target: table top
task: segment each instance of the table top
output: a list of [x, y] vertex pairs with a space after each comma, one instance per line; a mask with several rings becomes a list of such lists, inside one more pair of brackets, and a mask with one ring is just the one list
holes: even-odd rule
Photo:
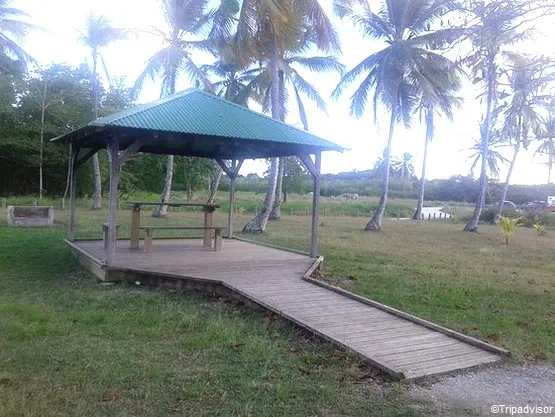
[[143, 205], [148, 206], [152, 206], [165, 205], [173, 207], [192, 207], [217, 208], [221, 207], [217, 204], [199, 203], [175, 203], [147, 202], [126, 202], [125, 205], [141, 206]]

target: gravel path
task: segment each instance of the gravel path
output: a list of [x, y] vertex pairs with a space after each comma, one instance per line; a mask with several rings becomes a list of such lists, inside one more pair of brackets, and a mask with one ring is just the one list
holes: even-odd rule
[[[463, 373], [453, 376], [440, 377], [437, 381], [412, 386], [409, 390], [409, 394], [416, 402], [429, 400], [435, 405], [442, 416], [536, 416], [555, 416], [555, 367], [547, 364], [530, 364], [528, 365], [510, 365], [496, 366], [472, 372]], [[501, 405], [521, 407], [530, 406], [552, 407], [550, 411], [543, 409], [544, 413], [532, 412], [523, 408], [524, 413], [520, 413], [515, 409], [504, 410], [500, 407], [492, 412], [492, 407]]]

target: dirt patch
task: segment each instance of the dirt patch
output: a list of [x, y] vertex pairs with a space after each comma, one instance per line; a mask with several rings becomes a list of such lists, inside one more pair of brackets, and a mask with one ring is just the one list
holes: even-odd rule
[[346, 290], [350, 290], [354, 287], [357, 282], [357, 278], [351, 275], [345, 276], [328, 276], [324, 275], [319, 271], [317, 270], [312, 274], [312, 278], [334, 286], [342, 288]]
[[[544, 364], [507, 365], [495, 366], [471, 372], [462, 373], [454, 376], [436, 378], [435, 381], [412, 385], [409, 390], [409, 394], [415, 402], [426, 401], [431, 401], [443, 416], [505, 416], [536, 415], [555, 416], [555, 366]], [[523, 413], [519, 413], [517, 409], [503, 408], [508, 406], [521, 407], [529, 406], [529, 409], [522, 409]], [[542, 413], [529, 411], [535, 406], [542, 407]], [[551, 406], [551, 411], [544, 409]]]

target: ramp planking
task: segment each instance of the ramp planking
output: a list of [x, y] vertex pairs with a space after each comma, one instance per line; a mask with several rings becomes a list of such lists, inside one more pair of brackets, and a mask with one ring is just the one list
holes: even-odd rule
[[[425, 322], [401, 312], [407, 317], [402, 317], [397, 314], [350, 297], [348, 293], [342, 294], [303, 279], [303, 275], [313, 266], [314, 260], [305, 255], [237, 240], [225, 240], [222, 252], [205, 251], [202, 247], [202, 242], [195, 239], [160, 239], [155, 242], [152, 254], [129, 249], [128, 241], [118, 241], [116, 268], [124, 268], [128, 271], [159, 273], [185, 279], [197, 278], [216, 282], [304, 328], [348, 349], [366, 361], [399, 379], [411, 379], [458, 370], [500, 361], [507, 352], [487, 344]], [[104, 256], [102, 241], [79, 241], [71, 243], [80, 253], [101, 260]]]

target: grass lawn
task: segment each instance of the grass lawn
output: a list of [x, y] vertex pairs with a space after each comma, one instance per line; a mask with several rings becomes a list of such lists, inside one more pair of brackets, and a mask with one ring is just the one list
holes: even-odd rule
[[[320, 252], [325, 256], [324, 273], [329, 281], [362, 295], [511, 350], [516, 361], [539, 360], [555, 363], [555, 231], [549, 231], [547, 236], [538, 236], [535, 230], [522, 227], [517, 229], [508, 247], [496, 226], [484, 225], [475, 233], [462, 232], [463, 225], [446, 221], [422, 222], [387, 220], [381, 233], [371, 233], [362, 231], [367, 219], [343, 217], [325, 217], [321, 219], [320, 238]], [[308, 249], [308, 220], [296, 217], [286, 217], [277, 222], [271, 222], [265, 235], [256, 238], [303, 249]]]
[[[121, 287], [100, 287], [83, 272], [61, 242], [66, 214], [58, 212], [58, 227], [51, 230], [7, 229], [0, 223], [0, 379], [0, 415], [123, 415], [363, 415], [392, 416], [418, 415], [408, 404], [402, 390], [384, 391], [366, 381], [367, 370], [360, 368], [357, 360], [321, 342], [311, 341], [288, 325], [264, 315], [195, 294], [175, 294]], [[495, 226], [481, 226], [479, 233], [461, 233], [462, 225], [445, 222], [386, 221], [383, 233], [362, 232], [367, 218], [323, 216], [320, 229], [321, 253], [326, 257], [324, 274], [331, 282], [368, 297], [511, 350], [516, 361], [537, 360], [555, 363], [555, 230], [540, 238], [532, 229], [518, 228], [508, 247]], [[304, 250], [308, 250], [310, 217], [285, 215], [280, 221], [269, 223], [267, 234], [251, 238]], [[78, 211], [78, 237], [100, 237], [100, 222], [106, 218], [105, 212]], [[154, 219], [145, 213], [142, 223], [199, 224], [202, 213], [172, 212], [167, 219]], [[129, 211], [119, 212], [122, 235], [129, 234]], [[251, 216], [239, 215], [236, 224], [238, 231]], [[225, 224], [225, 213], [218, 210], [216, 224]]]
[[[169, 416], [173, 415], [210, 416], [304, 416], [317, 415], [402, 416], [419, 415], [427, 406], [421, 405], [418, 412], [410, 408], [402, 389], [383, 389], [373, 383], [371, 370], [361, 366], [358, 360], [326, 343], [312, 340], [284, 322], [221, 300], [196, 294], [177, 294], [120, 286], [100, 286], [84, 272], [62, 242], [63, 227], [48, 230], [26, 229], [10, 229], [2, 225], [0, 245], [0, 416]], [[95, 217], [79, 213], [84, 225]]]

